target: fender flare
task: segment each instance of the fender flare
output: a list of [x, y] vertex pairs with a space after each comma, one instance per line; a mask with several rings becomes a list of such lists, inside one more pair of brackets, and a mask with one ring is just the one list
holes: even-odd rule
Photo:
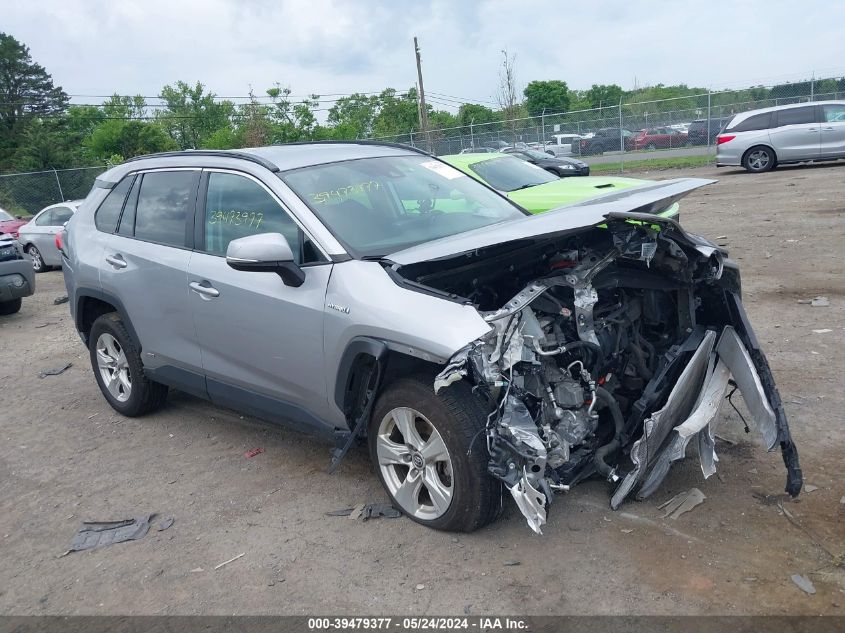
[[84, 331], [82, 319], [84, 312], [82, 309], [85, 299], [90, 298], [102, 301], [114, 306], [115, 310], [120, 316], [136, 348], [140, 351], [142, 347], [140, 340], [134, 327], [122, 302], [115, 296], [97, 289], [86, 287], [82, 287], [75, 290], [74, 303], [74, 317], [77, 330], [82, 337], [86, 345], [88, 344], [88, 333]]

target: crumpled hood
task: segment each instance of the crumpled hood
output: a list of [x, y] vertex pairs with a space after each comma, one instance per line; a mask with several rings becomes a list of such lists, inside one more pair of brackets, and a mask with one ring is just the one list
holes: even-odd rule
[[609, 213], [647, 213], [666, 208], [695, 189], [717, 182], [713, 180], [694, 178], [684, 178], [651, 183], [558, 208], [546, 213], [503, 222], [422, 244], [387, 255], [385, 259], [401, 266], [438, 259], [498, 244], [535, 237], [541, 237], [594, 226], [603, 222]]

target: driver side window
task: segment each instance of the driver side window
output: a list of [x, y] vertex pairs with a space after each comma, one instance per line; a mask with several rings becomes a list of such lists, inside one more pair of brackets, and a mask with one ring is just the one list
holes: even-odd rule
[[[204, 218], [205, 252], [215, 255], [225, 256], [229, 244], [232, 240], [252, 235], [274, 232], [282, 234], [286, 238], [297, 262], [303, 264], [303, 235], [301, 230], [286, 211], [270, 193], [255, 181], [240, 175], [221, 172], [209, 172]], [[306, 253], [314, 249], [306, 248]]]

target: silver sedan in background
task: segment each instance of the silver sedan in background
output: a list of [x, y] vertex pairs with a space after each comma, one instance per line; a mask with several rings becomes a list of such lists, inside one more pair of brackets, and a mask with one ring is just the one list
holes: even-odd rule
[[44, 272], [52, 267], [61, 266], [61, 255], [55, 243], [56, 236], [76, 211], [82, 200], [74, 200], [48, 206], [35, 215], [32, 220], [19, 229], [19, 241], [32, 260], [35, 272]]

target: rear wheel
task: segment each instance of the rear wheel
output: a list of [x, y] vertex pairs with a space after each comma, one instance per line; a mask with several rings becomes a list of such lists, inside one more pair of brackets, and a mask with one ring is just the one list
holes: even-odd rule
[[164, 403], [167, 393], [167, 387], [148, 379], [144, 374], [140, 355], [132, 341], [120, 316], [116, 313], [108, 313], [97, 318], [92, 327], [89, 338], [90, 358], [97, 382], [105, 398], [114, 409], [124, 415], [131, 417], [142, 415], [158, 408]]
[[44, 272], [49, 269], [45, 264], [39, 250], [34, 245], [30, 245], [26, 250], [26, 251], [30, 256], [32, 260], [34, 272], [38, 273]]
[[0, 315], [8, 315], [16, 313], [21, 309], [22, 303], [22, 298], [18, 298], [8, 301], [0, 302]]
[[757, 173], [769, 171], [774, 168], [776, 160], [773, 150], [764, 146], [756, 146], [748, 150], [744, 156], [742, 163], [744, 168], [751, 172]]
[[430, 379], [420, 376], [398, 379], [389, 385], [379, 397], [370, 420], [368, 439], [371, 458], [380, 480], [395, 505], [411, 519], [426, 526], [441, 530], [471, 532], [487, 524], [498, 516], [502, 502], [502, 485], [487, 473], [487, 453], [484, 432], [487, 414], [466, 383], [456, 383], [435, 395]]

